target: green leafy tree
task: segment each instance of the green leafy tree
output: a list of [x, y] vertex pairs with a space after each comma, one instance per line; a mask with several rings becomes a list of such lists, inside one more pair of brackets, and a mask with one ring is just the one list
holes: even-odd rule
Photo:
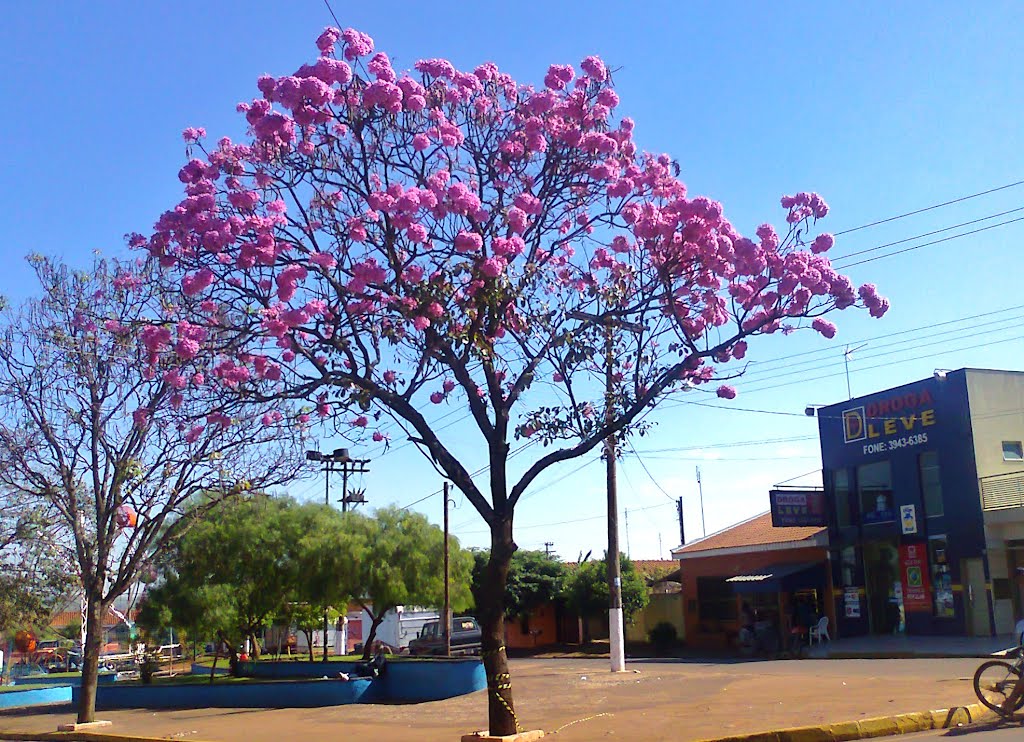
[[[591, 618], [603, 615], [609, 610], [609, 588], [607, 580], [607, 557], [602, 561], [584, 560], [569, 574], [566, 584], [565, 595], [570, 606], [584, 618]], [[633, 562], [626, 555], [621, 555], [622, 602], [623, 614], [626, 621], [631, 622], [638, 612], [646, 606], [649, 600], [649, 590], [645, 578], [637, 571]], [[585, 640], [589, 641], [589, 635], [585, 629]]]
[[[420, 514], [396, 508], [378, 509], [372, 518], [352, 512], [346, 515], [346, 532], [353, 534], [365, 547], [358, 560], [358, 583], [360, 591], [356, 599], [370, 618], [371, 624], [364, 642], [363, 658], [368, 659], [379, 627], [388, 611], [400, 605], [441, 606], [443, 602], [443, 531]], [[453, 611], [465, 610], [471, 603], [470, 583], [473, 559], [469, 552], [460, 548], [457, 539], [450, 538], [450, 598]]]
[[[359, 562], [366, 548], [361, 529], [346, 529], [346, 516], [333, 509], [318, 505], [303, 505], [294, 512], [299, 521], [294, 525], [300, 534], [288, 556], [292, 563], [290, 571], [294, 576], [289, 602], [284, 615], [289, 626], [294, 625], [307, 636], [311, 661], [313, 657], [312, 637], [324, 621], [333, 622], [347, 607], [349, 600], [359, 592]], [[327, 660], [328, 653], [326, 639], [323, 648], [323, 661]]]
[[169, 573], [164, 584], [151, 592], [146, 601], [159, 600], [167, 606], [174, 622], [181, 626], [200, 624], [228, 646], [231, 667], [236, 668], [238, 646], [247, 639], [252, 640], [253, 656], [259, 656], [258, 635], [275, 617], [284, 611], [297, 577], [295, 562], [291, 555], [302, 534], [298, 508], [292, 500], [262, 495], [231, 501], [219, 509], [213, 517], [198, 518], [178, 544], [168, 561]]
[[[543, 551], [518, 551], [512, 556], [506, 589], [506, 615], [510, 617], [520, 617], [527, 616], [535, 609], [560, 597], [563, 591], [568, 573], [566, 565], [556, 557]], [[475, 600], [481, 592], [481, 583], [486, 577], [486, 570], [489, 554], [485, 551], [475, 551], [472, 588]]]

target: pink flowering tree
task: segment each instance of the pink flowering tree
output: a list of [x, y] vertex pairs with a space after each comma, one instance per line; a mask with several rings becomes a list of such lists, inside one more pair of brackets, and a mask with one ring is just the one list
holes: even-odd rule
[[[633, 140], [633, 121], [613, 114], [619, 103], [607, 66], [596, 57], [549, 68], [542, 87], [519, 84], [490, 62], [466, 73], [443, 59], [424, 60], [401, 74], [362, 32], [329, 28], [317, 40], [320, 56], [289, 75], [258, 79], [259, 97], [237, 106], [250, 126], [246, 141], [205, 145], [201, 128], [184, 131], [190, 158], [179, 174], [185, 198], [160, 217], [151, 236], [130, 238], [179, 283], [193, 322], [239, 350], [207, 373], [208, 383], [229, 385], [252, 400], [310, 400], [318, 417], [380, 441], [384, 424], [398, 424], [462, 491], [490, 528], [491, 544], [479, 609], [488, 679], [490, 732], [513, 733], [517, 725], [503, 644], [504, 589], [512, 553], [514, 508], [542, 471], [595, 450], [607, 436], [626, 436], [644, 412], [674, 391], [706, 386], [725, 399], [736, 393], [721, 381], [740, 373], [750, 337], [810, 327], [831, 338], [836, 329], [823, 315], [858, 305], [881, 317], [888, 305], [869, 284], [857, 289], [824, 257], [834, 239], [812, 230], [829, 209], [818, 195], [803, 193], [782, 198], [786, 230], [761, 225], [753, 239], [741, 236], [715, 200], [689, 196], [670, 157], [641, 154]], [[485, 486], [473, 480], [464, 462], [468, 455], [428, 421], [431, 405], [460, 405], [478, 434], [490, 468]], [[508, 459], [517, 438], [529, 438], [531, 459], [513, 479]], [[604, 379], [610, 363], [611, 393], [605, 398]]]
[[63, 548], [69, 571], [79, 579], [87, 610], [79, 722], [93, 721], [103, 619], [112, 603], [151, 569], [152, 562], [192, 521], [180, 518], [185, 509], [207, 511], [231, 493], [289, 482], [301, 465], [300, 429], [277, 413], [281, 405], [258, 405], [225, 393], [228, 384], [207, 384], [209, 331], [173, 318], [172, 300], [161, 289], [158, 275], [98, 259], [90, 272], [76, 272], [44, 258], [32, 259], [44, 295], [20, 308], [4, 310], [0, 326], [0, 491], [31, 509], [52, 515], [45, 531], [50, 542]]

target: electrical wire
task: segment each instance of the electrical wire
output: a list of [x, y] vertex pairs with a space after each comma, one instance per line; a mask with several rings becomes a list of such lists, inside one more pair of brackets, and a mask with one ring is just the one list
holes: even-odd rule
[[1014, 182], [979, 192], [963, 196], [947, 201], [875, 221], [834, 233], [837, 236], [847, 234], [912, 216], [979, 197], [1011, 188], [1024, 184], [1024, 180]]
[[[854, 262], [841, 265], [835, 264], [832, 266], [838, 270], [842, 270], [899, 255], [925, 247], [934, 245], [946, 242], [1004, 226], [1014, 223], [1024, 221], [1024, 217], [1018, 217], [1018, 218], [980, 228], [955, 235], [923, 243], [881, 255]], [[843, 259], [837, 259], [838, 263]]]
[[957, 224], [945, 227], [939, 229], [861, 250], [845, 254], [845, 255], [833, 257], [831, 261], [838, 262], [853, 257], [874, 252], [879, 250], [919, 239], [966, 226], [979, 223], [1005, 215], [1024, 211], [1024, 206], [1015, 208]]

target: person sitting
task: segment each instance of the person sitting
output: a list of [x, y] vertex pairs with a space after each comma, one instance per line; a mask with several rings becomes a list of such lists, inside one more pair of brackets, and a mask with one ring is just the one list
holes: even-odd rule
[[359, 677], [377, 678], [383, 675], [386, 668], [386, 653], [389, 647], [382, 642], [378, 641], [374, 643], [374, 650], [373, 657], [367, 661], [358, 663], [355, 668], [353, 675]]

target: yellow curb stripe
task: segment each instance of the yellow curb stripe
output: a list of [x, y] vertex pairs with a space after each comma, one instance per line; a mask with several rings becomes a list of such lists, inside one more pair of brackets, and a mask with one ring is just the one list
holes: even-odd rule
[[987, 710], [982, 704], [975, 704], [924, 712], [915, 712], [848, 722], [789, 728], [702, 740], [699, 742], [842, 742], [923, 731], [933, 729], [947, 728], [970, 723], [985, 715]]

